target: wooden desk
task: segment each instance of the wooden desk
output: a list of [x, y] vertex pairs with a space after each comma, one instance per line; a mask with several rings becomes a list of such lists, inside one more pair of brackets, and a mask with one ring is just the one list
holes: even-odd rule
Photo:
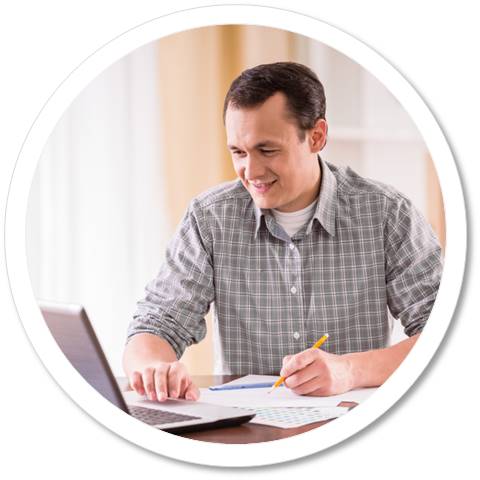
[[[228, 427], [197, 432], [178, 434], [187, 438], [209, 442], [234, 444], [239, 443], [254, 443], [270, 441], [289, 437], [318, 427], [332, 420], [328, 420], [301, 427], [285, 429], [255, 424], [249, 422], [237, 427]], [[238, 378], [240, 376], [192, 376], [194, 382], [199, 388], [204, 387], [221, 384]], [[354, 407], [356, 403], [344, 402], [340, 406]]]

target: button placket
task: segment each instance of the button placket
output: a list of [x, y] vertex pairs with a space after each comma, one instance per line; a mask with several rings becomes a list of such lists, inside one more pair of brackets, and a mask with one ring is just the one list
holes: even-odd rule
[[289, 242], [287, 246], [290, 255], [287, 256], [291, 259], [288, 263], [293, 267], [288, 278], [291, 282], [288, 288], [292, 299], [292, 311], [291, 330], [292, 348], [297, 349], [298, 347], [298, 342], [304, 335], [304, 327], [302, 319], [303, 311], [303, 300], [302, 295], [299, 295], [301, 278], [301, 262], [299, 250], [293, 242]]

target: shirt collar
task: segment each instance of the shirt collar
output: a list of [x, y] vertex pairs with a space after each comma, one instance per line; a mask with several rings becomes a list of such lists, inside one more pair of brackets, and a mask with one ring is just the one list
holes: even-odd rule
[[[335, 236], [336, 231], [335, 227], [336, 213], [337, 185], [337, 181], [335, 176], [326, 163], [319, 155], [318, 157], [321, 169], [321, 182], [319, 198], [312, 220], [308, 225], [306, 233], [308, 234], [312, 231], [313, 219], [316, 219], [331, 236]], [[262, 217], [272, 214], [269, 209], [260, 209], [253, 202], [256, 225], [255, 230], [255, 238], [260, 228]]]
[[[313, 218], [318, 220], [323, 227], [331, 236], [335, 236], [336, 232], [336, 225], [337, 197], [337, 181], [335, 176], [325, 161], [319, 156], [319, 161], [322, 173], [320, 190], [318, 203]], [[306, 233], [310, 233], [313, 224], [310, 224]]]

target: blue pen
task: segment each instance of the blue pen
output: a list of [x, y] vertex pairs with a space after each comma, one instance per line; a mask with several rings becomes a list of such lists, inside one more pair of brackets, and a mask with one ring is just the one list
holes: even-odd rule
[[246, 389], [257, 388], [270, 388], [273, 386], [274, 382], [268, 382], [266, 383], [243, 384], [238, 384], [214, 386], [209, 387], [209, 390], [215, 391], [228, 390]]

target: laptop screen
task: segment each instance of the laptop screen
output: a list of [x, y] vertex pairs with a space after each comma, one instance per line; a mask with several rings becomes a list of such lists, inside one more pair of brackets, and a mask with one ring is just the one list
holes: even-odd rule
[[39, 301], [41, 311], [49, 329], [63, 353], [85, 380], [108, 400], [126, 412], [128, 409], [92, 326], [85, 311], [81, 306], [73, 305], [57, 305]]

